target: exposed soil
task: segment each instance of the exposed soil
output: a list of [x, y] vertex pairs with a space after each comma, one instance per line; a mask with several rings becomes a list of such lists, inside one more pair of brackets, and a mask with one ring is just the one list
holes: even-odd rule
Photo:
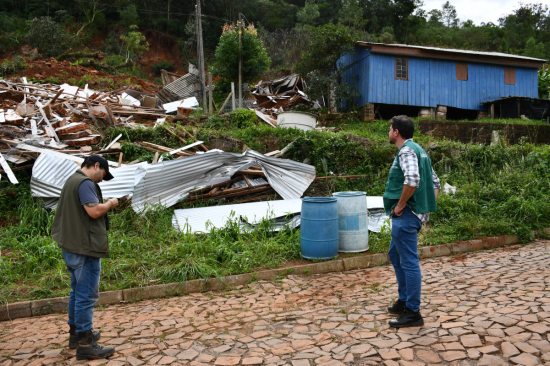
[[167, 61], [172, 64], [174, 68], [172, 72], [183, 75], [188, 72], [188, 65], [183, 62], [177, 38], [173, 36], [160, 32], [151, 30], [144, 33], [149, 44], [149, 50], [141, 57], [140, 64], [147, 73], [150, 79], [152, 79], [159, 75], [155, 75], [153, 69], [154, 65], [162, 61]]
[[60, 84], [71, 81], [74, 82], [81, 79], [85, 76], [89, 78], [88, 84], [90, 88], [104, 90], [110, 87], [118, 88], [125, 87], [142, 90], [143, 91], [153, 93], [159, 90], [160, 85], [132, 76], [124, 75], [114, 75], [88, 67], [77, 65], [73, 65], [68, 61], [59, 61], [53, 58], [48, 59], [26, 60], [27, 67], [14, 75], [10, 75], [9, 79], [16, 79], [23, 76], [37, 80], [43, 80]]

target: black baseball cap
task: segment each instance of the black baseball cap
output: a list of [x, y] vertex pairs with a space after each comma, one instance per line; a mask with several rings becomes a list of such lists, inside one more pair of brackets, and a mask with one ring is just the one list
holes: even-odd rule
[[109, 171], [109, 167], [108, 163], [106, 159], [98, 155], [90, 155], [85, 158], [81, 166], [82, 167], [95, 165], [95, 163], [99, 163], [100, 167], [106, 172], [105, 176], [102, 180], [108, 181], [114, 178], [112, 174]]

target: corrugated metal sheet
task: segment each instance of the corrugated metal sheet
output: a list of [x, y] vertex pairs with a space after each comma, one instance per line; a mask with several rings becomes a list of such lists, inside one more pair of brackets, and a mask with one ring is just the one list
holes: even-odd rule
[[[225, 227], [229, 222], [237, 220], [242, 229], [248, 230], [263, 220], [278, 221], [285, 221], [275, 219], [287, 216], [292, 216], [291, 227], [295, 227], [299, 226], [299, 218], [293, 215], [301, 213], [302, 199], [267, 201], [249, 203], [174, 210], [172, 221], [173, 226], [179, 231], [193, 233], [207, 233], [214, 229], [219, 229]], [[368, 227], [370, 231], [379, 232], [382, 225], [388, 218], [383, 211], [383, 198], [380, 196], [367, 196], [366, 198], [369, 215], [369, 225]], [[274, 231], [278, 230], [284, 225], [274, 225]]]
[[199, 78], [196, 75], [189, 73], [174, 81], [166, 85], [164, 88], [183, 98], [193, 96], [198, 89]]
[[196, 208], [175, 210], [172, 221], [174, 227], [179, 231], [193, 233], [208, 233], [214, 228], [222, 228], [226, 226], [229, 221], [236, 220], [253, 225], [258, 223], [263, 220], [271, 220], [280, 217], [295, 214], [301, 212], [301, 199], [294, 199], [290, 200], [285, 200], [267, 201], [247, 203]]
[[[236, 172], [257, 164], [261, 166], [270, 184], [284, 199], [299, 198], [315, 178], [315, 167], [290, 160], [267, 157], [254, 151], [249, 151], [239, 154], [212, 150], [208, 152], [181, 159], [154, 164], [143, 163], [110, 169], [115, 179], [99, 183], [105, 197], [120, 197], [130, 193], [133, 197], [132, 206], [138, 213], [148, 206], [158, 204], [169, 207], [185, 198], [191, 191], [230, 180]], [[56, 153], [42, 153], [34, 164], [31, 182], [31, 189], [33, 196], [45, 198], [58, 198], [64, 182], [81, 165], [72, 156]]]
[[[81, 165], [83, 159], [64, 154], [53, 152], [43, 152], [38, 157], [33, 166], [31, 181], [31, 192], [33, 196], [44, 198], [58, 198], [65, 182]], [[128, 165], [118, 168], [110, 168], [110, 172], [117, 178], [110, 181], [101, 182], [100, 186], [105, 197], [121, 197], [128, 194], [132, 194], [135, 184], [140, 178], [138, 168], [147, 162], [134, 165]]]
[[534, 98], [538, 98], [537, 77], [537, 69], [515, 67], [516, 73], [516, 85], [505, 85], [504, 80], [504, 66], [476, 63], [468, 63], [468, 80], [456, 80], [456, 61], [408, 57], [409, 80], [395, 80], [395, 56], [369, 53], [367, 49], [359, 49], [357, 53], [343, 57], [338, 61], [343, 73], [343, 82], [355, 88], [359, 95], [355, 103], [360, 106], [370, 103], [391, 104], [430, 107], [434, 108], [441, 105], [464, 109], [483, 110], [483, 102], [513, 95]]
[[185, 198], [192, 190], [228, 181], [236, 172], [257, 164], [262, 168], [270, 185], [285, 199], [299, 198], [315, 178], [315, 168], [309, 165], [288, 160], [268, 157], [254, 151], [250, 150], [243, 154], [239, 154], [216, 151], [210, 151], [204, 154], [198, 154], [184, 159], [169, 161], [147, 166], [146, 174], [135, 187], [132, 205], [136, 211], [141, 211], [149, 205], [159, 204], [169, 207]]

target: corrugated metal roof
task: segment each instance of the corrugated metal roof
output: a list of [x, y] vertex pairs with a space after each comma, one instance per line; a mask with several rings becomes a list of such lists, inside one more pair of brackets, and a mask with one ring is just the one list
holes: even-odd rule
[[432, 51], [450, 53], [454, 53], [474, 55], [496, 57], [510, 58], [522, 60], [537, 61], [542, 62], [546, 62], [546, 60], [537, 58], [530, 57], [497, 52], [476, 51], [470, 50], [457, 49], [447, 48], [443, 48], [424, 46], [401, 44], [391, 44], [372, 42], [368, 42], [360, 41], [356, 44], [367, 47], [370, 46], [399, 47], [414, 49], [427, 50]]
[[254, 151], [250, 150], [242, 154], [230, 153], [219, 151], [210, 151], [204, 154], [199, 154], [179, 160], [168, 161], [153, 165], [148, 165], [146, 174], [140, 182], [136, 185], [132, 202], [135, 211], [142, 211], [147, 205], [158, 204], [169, 207], [185, 198], [190, 191], [228, 181], [236, 172], [257, 164], [262, 168], [270, 185], [285, 199], [299, 198], [315, 178], [315, 167], [290, 160], [267, 157]]
[[163, 88], [166, 89], [181, 97], [186, 97], [193, 96], [198, 89], [199, 78], [196, 75], [189, 73], [170, 83]]
[[[100, 182], [104, 197], [120, 197], [128, 194], [132, 194], [132, 208], [138, 212], [143, 211], [148, 206], [158, 204], [169, 207], [184, 199], [191, 191], [227, 181], [238, 171], [257, 164], [262, 168], [270, 185], [285, 199], [299, 198], [315, 178], [315, 167], [285, 159], [271, 158], [250, 150], [243, 154], [229, 153], [217, 150], [212, 150], [206, 153], [175, 160], [154, 164], [143, 163], [110, 169], [115, 178], [110, 181]], [[80, 167], [79, 161], [70, 155], [46, 152], [41, 154], [34, 165], [31, 181], [31, 189], [33, 196], [45, 198], [58, 198], [63, 185], [70, 175]]]

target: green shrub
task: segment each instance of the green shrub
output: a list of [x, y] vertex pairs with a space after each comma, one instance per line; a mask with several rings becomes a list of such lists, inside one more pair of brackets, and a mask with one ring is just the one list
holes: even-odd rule
[[238, 128], [248, 128], [252, 127], [256, 125], [257, 117], [254, 111], [246, 109], [237, 109], [231, 112], [229, 116], [231, 127]]
[[207, 122], [203, 125], [204, 128], [215, 129], [220, 129], [224, 128], [228, 126], [227, 120], [220, 116], [217, 115], [213, 115], [209, 117], [208, 118]]
[[28, 31], [26, 37], [28, 43], [32, 46], [37, 48], [40, 53], [46, 56], [55, 56], [59, 55], [71, 47], [74, 42], [73, 37], [61, 26], [49, 17], [41, 17], [39, 18], [35, 18], [30, 22]]
[[24, 59], [20, 56], [16, 55], [8, 59], [3, 60], [0, 64], [0, 76], [4, 76], [15, 73], [15, 72], [23, 70], [27, 67], [27, 65]]

